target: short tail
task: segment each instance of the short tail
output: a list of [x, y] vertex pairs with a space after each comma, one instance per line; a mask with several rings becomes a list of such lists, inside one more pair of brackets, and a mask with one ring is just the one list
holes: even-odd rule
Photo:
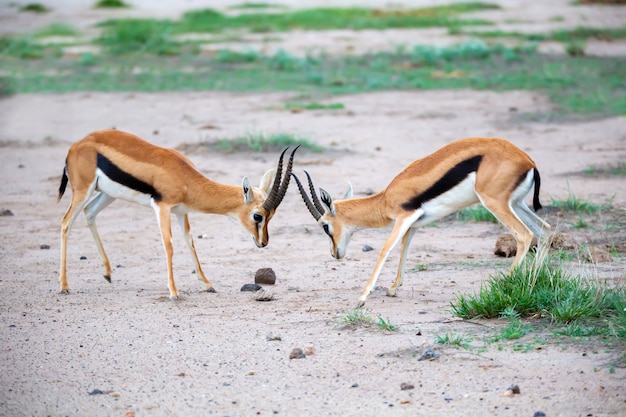
[[60, 186], [59, 186], [57, 202], [59, 202], [64, 194], [68, 183], [67, 169], [67, 165], [66, 165], [63, 170]]
[[539, 200], [539, 194], [540, 190], [541, 182], [539, 171], [535, 168], [533, 169], [534, 177], [534, 185], [533, 206], [534, 210], [537, 211], [542, 208], [542, 206]]

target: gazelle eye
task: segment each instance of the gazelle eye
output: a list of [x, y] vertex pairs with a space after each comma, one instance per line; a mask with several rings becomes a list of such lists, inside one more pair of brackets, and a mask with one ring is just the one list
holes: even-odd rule
[[330, 232], [329, 225], [327, 224], [325, 224], [322, 226], [325, 233], [330, 236]]
[[262, 222], [263, 218], [263, 216], [257, 213], [256, 213], [254, 214], [253, 215], [253, 220], [257, 223], [258, 223]]

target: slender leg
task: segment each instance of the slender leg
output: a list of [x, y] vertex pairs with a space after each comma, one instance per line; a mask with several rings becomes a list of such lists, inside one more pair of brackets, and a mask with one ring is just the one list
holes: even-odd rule
[[409, 216], [402, 218], [397, 218], [390, 234], [385, 243], [379, 255], [373, 272], [367, 284], [358, 299], [357, 308], [363, 307], [367, 298], [367, 297], [374, 287], [383, 266], [391, 251], [395, 246], [404, 236], [412, 225], [424, 214], [423, 210], [418, 209]]
[[173, 267], [172, 262], [173, 254], [172, 237], [171, 226], [170, 207], [163, 205], [161, 205], [153, 201], [152, 204], [155, 210], [161, 233], [162, 241], [164, 248], [166, 257], [168, 277], [168, 286], [170, 293], [170, 300], [176, 300], [180, 297], [175, 285], [173, 273]]
[[392, 297], [396, 297], [397, 289], [402, 286], [404, 274], [404, 268], [407, 256], [410, 243], [417, 229], [412, 226], [404, 235], [402, 239], [401, 246], [401, 252], [398, 270], [397, 273], [396, 278], [392, 285], [389, 289], [387, 295]]
[[83, 211], [84, 211], [87, 221], [88, 226], [96, 243], [99, 252], [105, 269], [104, 277], [109, 282], [111, 282], [111, 268], [110, 263], [105, 251], [97, 229], [95, 221], [97, 214], [113, 202], [116, 199], [104, 193], [102, 191], [86, 204]]
[[85, 204], [90, 192], [82, 192], [74, 190], [72, 194], [72, 200], [68, 208], [61, 221], [61, 250], [60, 273], [59, 277], [60, 285], [60, 292], [65, 294], [69, 293], [69, 286], [67, 280], [66, 270], [67, 258], [67, 245], [69, 233], [72, 225]]
[[195, 266], [196, 274], [198, 275], [198, 279], [202, 281], [207, 287], [207, 292], [216, 292], [216, 291], [211, 283], [206, 277], [202, 270], [201, 265], [198, 258], [190, 229], [189, 219], [187, 214], [176, 214], [178, 221], [185, 238], [187, 245], [190, 250]]
[[512, 203], [512, 206], [515, 212], [521, 219], [531, 230], [540, 240], [546, 237], [550, 232], [551, 228], [549, 224], [547, 223], [528, 207], [523, 200], [519, 200]]
[[492, 198], [484, 195], [481, 199], [484, 206], [506, 227], [511, 231], [517, 242], [517, 252], [511, 267], [512, 270], [523, 261], [530, 248], [532, 242], [533, 234], [529, 228], [520, 220], [507, 201], [503, 201], [496, 198]]

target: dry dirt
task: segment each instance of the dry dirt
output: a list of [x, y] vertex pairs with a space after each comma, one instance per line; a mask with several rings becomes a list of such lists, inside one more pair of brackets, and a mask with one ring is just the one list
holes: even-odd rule
[[[588, 167], [614, 165], [626, 158], [626, 117], [552, 122], [529, 121], [519, 114], [551, 110], [547, 98], [534, 92], [410, 91], [364, 94], [327, 99], [344, 103], [346, 110], [292, 113], [281, 109], [296, 93], [257, 94], [203, 93], [19, 95], [0, 99], [0, 206], [15, 215], [0, 217], [0, 312], [4, 328], [0, 337], [0, 416], [123, 416], [132, 411], [137, 416], [360, 415], [531, 416], [541, 410], [548, 416], [622, 416], [626, 414], [625, 368], [610, 366], [624, 351], [596, 341], [562, 342], [548, 333], [522, 338], [523, 351], [515, 351], [513, 342], [483, 344], [505, 321], [462, 321], [448, 311], [456, 294], [476, 292], [489, 275], [509, 265], [493, 254], [494, 241], [505, 229], [492, 224], [446, 221], [417, 231], [407, 263], [407, 277], [396, 298], [385, 297], [383, 291], [373, 292], [366, 306], [371, 317], [379, 315], [399, 327], [398, 332], [383, 332], [375, 328], [341, 329], [341, 315], [351, 311], [373, 267], [387, 230], [369, 230], [356, 233], [344, 261], [330, 257], [327, 240], [304, 207], [293, 185], [270, 225], [271, 245], [259, 250], [234, 220], [214, 215], [191, 215], [192, 229], [200, 260], [219, 293], [207, 294], [192, 273], [193, 266], [178, 228], [174, 232], [176, 282], [183, 299], [169, 302], [163, 250], [152, 210], [118, 201], [99, 216], [99, 228], [114, 269], [111, 285], [104, 280], [98, 254], [82, 216], [70, 235], [68, 266], [71, 295], [58, 295], [59, 224], [70, 198], [54, 204], [67, 146], [92, 131], [113, 126], [139, 135], [159, 145], [176, 147], [253, 132], [298, 134], [332, 150], [320, 154], [298, 151], [295, 171], [309, 170], [318, 184], [340, 197], [351, 180], [357, 196], [383, 188], [406, 164], [454, 140], [472, 136], [500, 136], [515, 143], [530, 154], [541, 169], [543, 205], [572, 194], [600, 204], [612, 198], [613, 213], [601, 212], [589, 220], [597, 228], [576, 231], [569, 226], [579, 218], [545, 214], [555, 228], [570, 231], [580, 243], [624, 245], [624, 220], [614, 214], [626, 205], [626, 181], [621, 177], [576, 175]], [[275, 162], [277, 154], [220, 154], [207, 152], [188, 154], [204, 174], [219, 182], [239, 184], [244, 174], [257, 181]], [[259, 302], [239, 290], [261, 267], [272, 267], [277, 274], [273, 301]], [[581, 263], [574, 271], [614, 282], [624, 281], [624, 255], [602, 264]], [[472, 336], [471, 350], [435, 345], [435, 336], [448, 333]], [[399, 255], [396, 249], [384, 268], [378, 284], [388, 286], [394, 277]], [[564, 2], [552, 2], [546, 17], [579, 12]], [[584, 7], [611, 23], [617, 13], [603, 8]], [[435, 349], [440, 358], [418, 362], [417, 357], [428, 348]], [[294, 347], [310, 353], [305, 359], [288, 359]], [[512, 383], [520, 386], [521, 394], [502, 396]], [[513, 12], [524, 2], [503, 1]], [[362, 252], [366, 243], [375, 250]], [[402, 383], [415, 386], [402, 391]]]

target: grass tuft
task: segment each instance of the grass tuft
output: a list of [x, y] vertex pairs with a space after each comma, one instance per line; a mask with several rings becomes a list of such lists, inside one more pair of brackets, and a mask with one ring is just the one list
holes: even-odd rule
[[586, 200], [580, 198], [570, 193], [565, 200], [556, 199], [552, 198], [551, 205], [557, 208], [564, 210], [570, 211], [576, 213], [582, 213], [591, 214], [597, 212], [601, 207]]
[[95, 6], [97, 8], [128, 8], [131, 6], [122, 0], [98, 0]]
[[306, 139], [286, 133], [267, 134], [261, 133], [249, 133], [244, 136], [233, 139], [221, 139], [215, 142], [206, 144], [212, 148], [227, 152], [240, 152], [244, 151], [263, 152], [270, 152], [279, 151], [289, 146], [300, 145], [302, 149], [306, 149], [313, 152], [321, 152], [325, 149]]
[[42, 4], [38, 3], [29, 3], [22, 6], [20, 6], [19, 11], [22, 12], [44, 13], [46, 13], [50, 11], [50, 9], [46, 6]]
[[552, 262], [547, 253], [547, 248], [543, 244], [532, 262], [528, 261], [519, 266], [509, 273], [500, 273], [490, 278], [475, 295], [458, 295], [451, 304], [453, 313], [461, 318], [492, 318], [501, 316], [504, 312], [509, 316], [513, 315], [521, 317], [548, 317], [557, 325], [566, 325], [577, 323], [602, 328], [601, 332], [606, 335], [613, 335], [619, 338], [626, 338], [626, 291], [624, 287], [611, 288], [596, 281], [568, 274], [561, 264]]
[[481, 204], [478, 204], [473, 206], [465, 208], [455, 213], [454, 216], [457, 220], [465, 222], [471, 221], [478, 222], [487, 222], [498, 223], [498, 221], [494, 215]]

